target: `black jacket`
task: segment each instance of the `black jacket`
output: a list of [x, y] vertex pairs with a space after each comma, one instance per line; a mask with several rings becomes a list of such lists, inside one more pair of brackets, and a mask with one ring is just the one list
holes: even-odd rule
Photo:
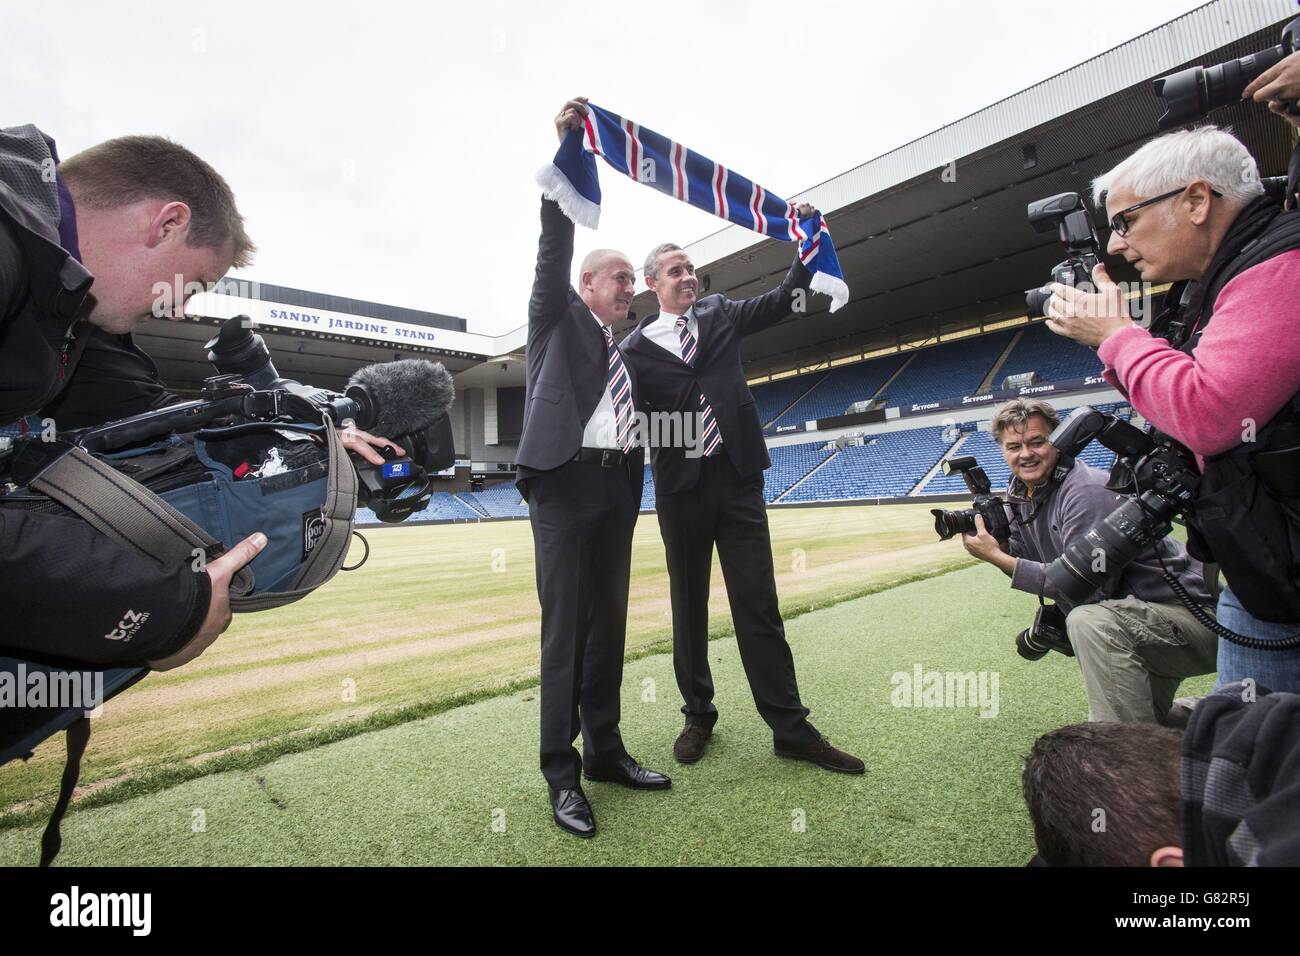
[[[150, 362], [123, 337], [104, 335], [83, 320], [91, 276], [59, 243], [60, 210], [56, 182], [43, 174], [57, 159], [52, 142], [29, 126], [0, 131], [0, 426], [30, 414], [57, 415], [56, 424], [63, 429], [107, 421], [144, 410], [164, 394]], [[7, 623], [0, 631], [0, 653], [44, 662], [133, 663], [168, 655], [197, 632], [210, 602], [209, 577], [187, 565], [172, 568], [122, 549], [81, 519], [0, 506], [0, 602]], [[149, 617], [129, 642], [109, 639], [128, 612]]]
[[1239, 682], [1226, 685], [1201, 700], [1193, 711], [1183, 740], [1181, 768], [1182, 830], [1186, 864], [1194, 866], [1300, 866], [1300, 694], [1274, 693]]
[[[580, 448], [584, 431], [607, 386], [608, 350], [594, 315], [570, 285], [575, 227], [554, 201], [543, 199], [541, 211], [541, 233], [535, 279], [529, 305], [529, 323], [526, 347], [526, 389], [522, 435], [516, 456], [517, 478], [521, 483], [531, 473], [552, 470], [573, 458]], [[628, 367], [634, 397], [638, 387], [633, 368]]]
[[57, 161], [53, 143], [31, 125], [0, 130], [0, 426], [38, 411], [67, 384], [88, 326], [82, 319], [89, 305], [85, 300], [93, 278], [59, 243], [60, 210], [57, 181], [47, 173]]
[[[696, 361], [692, 367], [648, 338], [643, 331], [658, 315], [647, 316], [622, 343], [625, 362], [637, 374], [639, 410], [649, 415], [657, 412], [698, 413], [701, 390], [713, 408], [726, 453], [741, 476], [764, 471], [770, 463], [755, 402], [744, 377], [740, 359], [741, 338], [768, 327], [791, 314], [795, 289], [807, 289], [812, 277], [797, 258], [779, 286], [768, 293], [736, 302], [719, 295], [705, 296], [692, 307], [698, 326]], [[691, 489], [699, 480], [701, 457], [688, 457], [684, 448], [651, 448], [651, 458], [656, 494], [669, 494]]]

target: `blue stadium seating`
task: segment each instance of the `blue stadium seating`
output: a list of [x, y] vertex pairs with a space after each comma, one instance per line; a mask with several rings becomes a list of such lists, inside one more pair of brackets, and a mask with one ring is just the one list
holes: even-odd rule
[[529, 515], [528, 508], [513, 481], [507, 481], [492, 486], [481, 492], [460, 492], [458, 496], [464, 498], [491, 517], [516, 517]]
[[889, 387], [884, 395], [887, 406], [905, 408], [914, 403], [921, 403], [974, 393], [1014, 334], [1009, 329], [991, 334], [967, 338], [915, 352], [915, 358]]
[[655, 494], [651, 466], [648, 462], [644, 466], [644, 471], [642, 495], [640, 507], [640, 511], [653, 511], [655, 508]]
[[830, 500], [906, 496], [950, 446], [942, 437], [942, 425], [884, 433], [872, 437], [870, 445], [848, 446], [783, 500], [788, 501]]
[[1038, 372], [1041, 379], [1046, 382], [1071, 380], [1101, 373], [1103, 365], [1093, 350], [1053, 333], [1043, 324], [1035, 324], [1026, 330], [997, 374], [994, 388], [998, 388], [1007, 376], [1029, 372]]
[[771, 503], [798, 481], [819, 465], [835, 451], [833, 447], [829, 451], [825, 449], [826, 441], [773, 447], [768, 450], [772, 463], [771, 467], [765, 474], [764, 496], [766, 502]]
[[793, 402], [826, 376], [825, 370], [768, 383], [762, 383], [751, 388], [756, 401], [760, 421], [765, 427]]
[[[813, 373], [824, 376], [807, 395], [772, 424], [778, 426], [798, 423], [841, 414], [855, 402], [871, 398], [905, 360], [906, 355], [892, 355], [862, 363], [840, 366], [827, 373]], [[813, 375], [799, 377], [811, 382]]]

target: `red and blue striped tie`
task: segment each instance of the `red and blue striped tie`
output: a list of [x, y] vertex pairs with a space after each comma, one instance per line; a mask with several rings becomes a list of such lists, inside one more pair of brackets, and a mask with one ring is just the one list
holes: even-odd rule
[[[700, 441], [704, 449], [704, 456], [707, 457], [715, 453], [721, 443], [721, 438], [711, 405], [701, 391], [699, 396], [701, 433]], [[676, 322], [679, 334], [683, 361], [689, 366], [693, 367], [697, 349], [697, 341], [690, 331], [685, 317], [679, 317]]]
[[633, 427], [634, 419], [634, 409], [630, 379], [622, 359], [620, 351], [613, 338], [611, 331], [607, 326], [603, 328], [608, 354], [608, 391], [612, 401], [616, 417], [617, 441], [622, 451], [627, 454], [636, 444], [636, 438]]

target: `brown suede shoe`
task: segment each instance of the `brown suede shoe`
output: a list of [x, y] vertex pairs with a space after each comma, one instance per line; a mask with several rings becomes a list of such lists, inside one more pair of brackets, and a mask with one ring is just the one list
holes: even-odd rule
[[825, 737], [820, 737], [818, 742], [791, 748], [776, 747], [774, 752], [781, 757], [808, 761], [826, 769], [838, 772], [852, 774], [861, 774], [865, 772], [865, 765], [863, 761], [832, 746]]
[[693, 763], [699, 760], [704, 753], [706, 742], [711, 735], [711, 729], [688, 723], [681, 732], [673, 745], [674, 756], [678, 762], [686, 764]]

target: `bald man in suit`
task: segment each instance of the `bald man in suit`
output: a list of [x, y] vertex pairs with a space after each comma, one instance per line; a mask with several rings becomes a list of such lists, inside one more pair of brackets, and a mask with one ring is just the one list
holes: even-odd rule
[[[668, 789], [672, 781], [664, 775], [642, 767], [626, 751], [618, 728], [633, 528], [639, 514], [645, 452], [638, 446], [634, 419], [635, 382], [613, 340], [610, 325], [627, 317], [634, 290], [634, 270], [626, 256], [612, 250], [593, 250], [582, 262], [578, 289], [570, 286], [575, 227], [552, 200], [543, 199], [537, 270], [530, 301], [526, 355], [527, 377], [523, 431], [517, 455], [517, 483], [528, 502], [535, 546], [537, 587], [541, 610], [541, 768], [549, 787], [554, 820], [562, 829], [581, 837], [594, 836], [597, 823], [578, 776], [619, 784], [634, 789]], [[555, 119], [560, 137], [581, 123], [582, 101], [572, 100]], [[584, 740], [581, 758], [572, 743], [580, 732]]]

